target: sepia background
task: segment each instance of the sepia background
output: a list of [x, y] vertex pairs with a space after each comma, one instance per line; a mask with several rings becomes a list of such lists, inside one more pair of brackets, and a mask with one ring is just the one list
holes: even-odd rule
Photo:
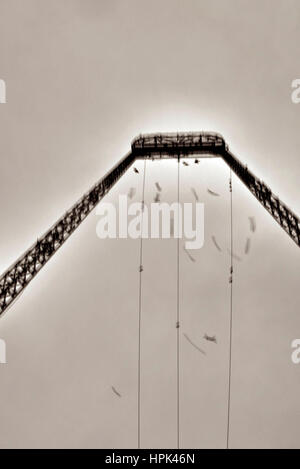
[[[4, 270], [129, 150], [132, 139], [139, 133], [208, 130], [221, 132], [234, 153], [299, 215], [300, 106], [291, 102], [291, 81], [299, 76], [300, 0], [18, 0], [0, 0], [0, 78], [7, 82], [7, 104], [0, 106], [1, 163], [0, 178], [0, 271]], [[99, 240], [96, 235], [97, 215], [93, 213], [54, 257], [0, 322], [0, 337], [7, 342], [7, 365], [0, 365], [0, 448], [134, 448], [137, 444], [137, 373], [139, 240]], [[233, 362], [230, 446], [234, 448], [300, 448], [300, 367], [291, 362], [291, 341], [300, 337], [299, 249], [241, 184], [234, 177], [234, 249], [242, 260], [235, 263], [233, 317]], [[187, 448], [222, 448], [226, 446], [229, 334], [229, 210], [228, 169], [220, 159], [207, 159], [198, 166], [180, 167], [180, 201], [193, 201], [192, 186], [205, 204], [205, 246], [193, 254], [197, 262], [190, 261], [180, 246], [181, 446]], [[147, 240], [144, 244], [142, 314], [142, 447], [176, 447], [176, 240]], [[156, 180], [162, 185], [162, 201], [170, 202], [176, 200], [177, 161], [147, 162], [146, 203], [153, 201]], [[139, 176], [130, 169], [104, 200], [116, 203], [118, 195], [136, 187], [135, 201], [141, 200], [143, 163], [139, 163]], [[257, 231], [250, 234], [248, 216], [256, 217]], [[205, 357], [189, 344], [183, 334], [207, 352]], [[217, 335], [218, 345], [203, 341], [204, 334]], [[252, 237], [249, 255], [244, 254], [246, 237]], [[210, 236], [215, 236], [223, 251], [216, 251]], [[210, 197], [206, 188], [219, 192], [220, 197]], [[121, 393], [121, 399], [112, 392], [111, 385]]]

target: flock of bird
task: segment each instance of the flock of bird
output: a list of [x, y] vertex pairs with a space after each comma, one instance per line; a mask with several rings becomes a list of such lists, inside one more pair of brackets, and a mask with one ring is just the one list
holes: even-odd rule
[[[159, 182], [155, 182], [156, 192], [153, 200], [156, 203], [160, 203], [161, 199], [162, 188]], [[206, 356], [206, 352], [191, 340], [189, 336], [185, 333], [182, 334], [191, 345], [202, 354]], [[254, 216], [248, 216], [249, 224], [250, 233], [255, 233], [256, 229], [256, 221]], [[249, 235], [246, 240], [244, 251], [245, 255], [249, 255], [251, 244], [251, 239]], [[216, 336], [210, 336], [206, 334], [202, 337], [205, 341], [217, 344], [217, 340]], [[214, 235], [212, 235], [211, 239], [214, 245], [219, 252], [222, 252], [222, 249]], [[229, 255], [239, 262], [242, 261], [241, 257], [236, 254], [229, 249], [226, 249]], [[131, 187], [128, 194], [128, 198], [132, 200], [136, 193], [136, 188]], [[194, 263], [196, 260], [184, 246], [183, 249], [190, 261]], [[220, 197], [220, 194], [208, 188], [207, 189], [207, 193], [213, 197]], [[171, 217], [170, 224], [170, 233], [172, 237], [174, 234], [174, 218]], [[194, 187], [192, 187], [191, 191], [197, 203], [200, 200]], [[122, 398], [121, 394], [112, 386], [111, 388], [113, 392], [117, 397]], [[233, 266], [231, 267], [229, 283], [232, 283]], [[190, 164], [183, 160], [183, 166], [187, 167]], [[134, 173], [139, 174], [139, 170], [135, 167], [133, 169]], [[139, 265], [139, 272], [143, 273], [143, 266]], [[197, 159], [195, 159], [193, 164], [198, 164], [201, 162]], [[177, 321], [176, 328], [181, 327]]]

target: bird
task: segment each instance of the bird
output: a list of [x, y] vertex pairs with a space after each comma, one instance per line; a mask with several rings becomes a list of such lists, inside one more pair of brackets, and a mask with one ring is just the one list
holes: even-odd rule
[[137, 168], [135, 166], [133, 169], [135, 173], [139, 174], [139, 172]]
[[187, 341], [195, 348], [204, 355], [206, 355], [206, 352], [199, 347], [193, 342], [192, 341], [187, 334], [183, 333], [185, 334], [183, 334]]
[[122, 397], [120, 393], [113, 387], [115, 386], [111, 386], [112, 391], [120, 398]]
[[208, 188], [207, 191], [210, 195], [219, 197], [221, 195], [213, 191]]
[[134, 196], [136, 192], [136, 189], [132, 187], [133, 188], [130, 188], [128, 195], [129, 199], [131, 200]]
[[187, 162], [183, 161], [183, 165], [185, 166], [189, 166], [189, 164]]
[[204, 339], [210, 342], [214, 342], [213, 343], [217, 344], [217, 340], [216, 336], [208, 336], [206, 333], [204, 336]]
[[245, 254], [248, 254], [250, 250], [251, 241], [249, 237], [248, 237], [246, 241], [245, 250]]
[[194, 163], [197, 164], [199, 164], [199, 160], [197, 159], [195, 159]]
[[196, 190], [193, 188], [191, 188], [191, 190], [197, 202], [199, 201], [199, 200]]
[[192, 262], [195, 262], [195, 259], [193, 258], [185, 247], [185, 245], [183, 248], [189, 258]]
[[250, 225], [250, 230], [251, 232], [255, 232], [256, 230], [256, 222], [255, 217], [251, 216], [252, 217], [248, 217]]
[[215, 246], [220, 253], [222, 250], [218, 243], [217, 242], [215, 237], [214, 234], [211, 238]]
[[158, 193], [156, 193], [154, 200], [155, 203], [160, 203], [160, 194]]
[[162, 189], [159, 183], [157, 182], [156, 181], [155, 185], [158, 191], [161, 192], [162, 190]]
[[242, 259], [237, 255], [233, 253], [234, 252], [228, 249], [227, 250], [227, 251], [230, 256], [231, 254], [233, 258], [238, 261], [241, 262]]

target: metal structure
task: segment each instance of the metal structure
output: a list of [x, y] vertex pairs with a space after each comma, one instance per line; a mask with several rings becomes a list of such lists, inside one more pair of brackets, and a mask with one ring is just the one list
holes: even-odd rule
[[67, 212], [29, 249], [0, 277], [0, 317], [14, 301], [42, 268], [121, 177], [136, 159], [184, 158], [199, 155], [203, 157], [221, 157], [257, 199], [273, 217], [300, 248], [300, 219], [276, 197], [268, 187], [252, 173], [230, 152], [227, 144], [220, 134], [203, 132], [196, 133], [160, 134], [139, 136], [132, 142], [131, 151], [107, 174], [96, 184]]
[[167, 158], [174, 157], [178, 158], [178, 155], [182, 157], [188, 157], [196, 154], [210, 157], [223, 156], [226, 150], [227, 146], [223, 138], [220, 134], [203, 132], [199, 133], [192, 132], [194, 133], [154, 134], [142, 135], [136, 138], [132, 143], [131, 148], [135, 158]]

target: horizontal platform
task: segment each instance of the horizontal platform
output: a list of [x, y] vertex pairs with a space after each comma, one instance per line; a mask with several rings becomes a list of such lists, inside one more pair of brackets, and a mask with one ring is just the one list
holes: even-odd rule
[[228, 149], [228, 147], [222, 135], [210, 132], [195, 132], [191, 133], [173, 133], [149, 134], [141, 135], [134, 139], [131, 145], [132, 154], [136, 158], [151, 158], [155, 159], [175, 157], [193, 157], [196, 155], [201, 155], [201, 157], [222, 157]]

